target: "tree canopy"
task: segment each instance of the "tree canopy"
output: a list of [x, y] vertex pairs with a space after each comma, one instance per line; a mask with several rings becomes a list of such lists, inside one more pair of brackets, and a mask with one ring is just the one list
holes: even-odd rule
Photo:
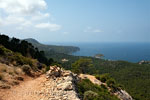
[[76, 61], [76, 62], [72, 64], [72, 68], [73, 72], [78, 73], [78, 74], [81, 73], [87, 73], [92, 66], [93, 68], [93, 64], [91, 59], [82, 58]]
[[12, 37], [14, 38], [9, 38], [9, 37], [5, 35], [1, 35], [0, 33], [0, 44], [7, 48], [8, 49], [12, 50], [12, 51], [21, 53], [23, 56], [33, 58], [38, 60], [38, 61], [47, 65], [50, 65], [51, 63], [52, 62], [48, 62], [52, 59], [48, 60], [45, 56], [45, 55], [44, 51], [39, 51], [37, 47], [36, 49], [32, 44], [27, 42], [28, 41], [23, 40], [19, 40], [19, 39]]

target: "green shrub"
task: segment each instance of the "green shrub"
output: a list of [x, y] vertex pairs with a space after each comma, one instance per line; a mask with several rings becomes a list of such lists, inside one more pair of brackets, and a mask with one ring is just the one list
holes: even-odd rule
[[83, 100], [98, 100], [98, 94], [92, 91], [87, 91], [84, 93], [84, 97]]
[[112, 78], [110, 78], [110, 79], [106, 81], [107, 85], [111, 88], [111, 91], [112, 93], [117, 91], [121, 90], [122, 86], [116, 83], [116, 81]]
[[107, 87], [105, 85], [101, 84], [101, 86], [103, 89], [107, 89]]
[[111, 87], [111, 92], [114, 93], [120, 90], [120, 88], [116, 87], [118, 86], [114, 84], [112, 85], [111, 85], [110, 89]]
[[102, 91], [101, 90], [100, 86], [93, 84], [89, 79], [85, 79], [80, 81], [77, 83], [78, 88], [78, 92], [82, 95], [83, 95], [85, 91], [89, 91], [90, 90], [96, 92]]
[[125, 89], [123, 85], [119, 84], [117, 84], [117, 86], [119, 89], [123, 89], [124, 90]]
[[24, 64], [27, 64], [31, 66], [32, 67], [33, 67], [33, 63], [32, 59], [25, 57], [23, 59]]
[[96, 79], [100, 80], [100, 75], [95, 75]]
[[106, 81], [106, 82], [109, 87], [110, 87], [115, 84], [116, 84], [115, 80], [111, 78]]
[[11, 62], [16, 61], [16, 64], [19, 65], [28, 65], [33, 66], [33, 62], [31, 58], [28, 58], [23, 56], [19, 53], [14, 53], [13, 55], [9, 56], [10, 55], [7, 56], [8, 58]]
[[23, 65], [22, 68], [23, 72], [25, 72], [25, 74], [30, 75], [31, 75], [31, 67], [28, 65]]
[[100, 75], [98, 79], [102, 80], [100, 81], [104, 83], [109, 79], [110, 79], [110, 77], [108, 73], [105, 74], [101, 75]]
[[[100, 80], [105, 83], [107, 83], [108, 87], [112, 88], [111, 89], [111, 92], [115, 92], [121, 89], [122, 88], [124, 87], [122, 86], [118, 84], [117, 84], [115, 80], [108, 75], [110, 74], [105, 73], [107, 74], [99, 75], [95, 75], [95, 77], [99, 80]], [[100, 86], [104, 89], [106, 89], [106, 86], [102, 85]]]
[[100, 86], [93, 84], [90, 80], [86, 79], [82, 80], [80, 80], [77, 84], [78, 93], [81, 95], [79, 96], [85, 100], [118, 100], [118, 98], [110, 94], [107, 89], [103, 88]]
[[52, 66], [56, 66], [54, 65], [61, 67], [63, 66], [61, 64], [57, 62], [54, 62], [50, 65]]
[[50, 66], [47, 66], [46, 68], [46, 72], [50, 70]]
[[2, 50], [0, 46], [0, 55], [4, 55], [5, 54], [3, 50]]
[[9, 52], [11, 51], [7, 49], [4, 47], [5, 46], [0, 45], [0, 55], [4, 55]]
[[93, 63], [91, 59], [89, 59], [83, 58], [85, 59], [82, 58], [78, 60], [72, 64], [72, 70], [73, 72], [78, 74], [82, 73], [86, 73], [90, 71], [89, 70], [93, 67]]

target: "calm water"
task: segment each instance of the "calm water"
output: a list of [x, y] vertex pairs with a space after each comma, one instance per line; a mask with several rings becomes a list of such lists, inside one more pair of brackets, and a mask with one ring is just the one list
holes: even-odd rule
[[93, 56], [97, 54], [103, 54], [105, 59], [116, 60], [123, 60], [133, 62], [137, 62], [143, 60], [150, 60], [150, 43], [56, 43], [54, 44], [61, 45], [69, 45], [76, 46], [80, 47], [80, 51], [79, 51], [75, 53], [73, 53], [73, 55], [82, 56]]
[[94, 56], [96, 54], [103, 54], [105, 59], [116, 60], [124, 60], [132, 62], [137, 62], [143, 60], [150, 60], [150, 43], [79, 43], [81, 44], [76, 44], [76, 46], [80, 47], [81, 50], [79, 52], [73, 53], [73, 55], [82, 56]]

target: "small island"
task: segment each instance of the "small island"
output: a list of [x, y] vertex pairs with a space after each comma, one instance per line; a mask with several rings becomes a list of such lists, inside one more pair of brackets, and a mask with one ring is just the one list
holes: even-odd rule
[[93, 57], [95, 58], [99, 58], [100, 59], [104, 57], [104, 55], [102, 54], [97, 54]]

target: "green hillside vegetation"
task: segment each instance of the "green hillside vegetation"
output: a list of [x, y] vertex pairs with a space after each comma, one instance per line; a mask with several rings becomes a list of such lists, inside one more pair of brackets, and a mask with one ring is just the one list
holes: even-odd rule
[[33, 44], [33, 46], [37, 47], [40, 51], [44, 51], [46, 54], [47, 56], [47, 52], [54, 52], [58, 53], [71, 54], [72, 53], [80, 50], [80, 48], [72, 46], [63, 46], [49, 45], [45, 45], [40, 43], [36, 40], [31, 38], [27, 39], [25, 39], [25, 41], [29, 41], [28, 42]]
[[37, 59], [32, 59], [34, 58], [22, 56], [22, 54], [18, 52], [14, 52], [6, 48], [0, 44], [0, 89], [10, 89], [12, 86], [20, 84], [20, 82], [24, 81], [24, 77], [28, 77], [26, 76], [32, 77], [36, 77], [44, 73], [45, 73], [45, 71], [47, 67], [45, 64], [40, 63]]
[[105, 86], [101, 86], [95, 85], [89, 80], [87, 79], [83, 79], [85, 80], [80, 80], [77, 84], [78, 91], [82, 99], [83, 97], [83, 100], [120, 100], [115, 96], [110, 94], [112, 93], [108, 92], [108, 90]]
[[[97, 59], [91, 58], [93, 62], [94, 68], [90, 70], [86, 73], [97, 75], [107, 73], [109, 73], [111, 77], [113, 77], [116, 81], [118, 83], [122, 85], [123, 85], [124, 89], [136, 100], [148, 100], [150, 99], [149, 95], [150, 96], [150, 64], [145, 64], [141, 65], [137, 63], [132, 63], [124, 61], [110, 61], [99, 59]], [[88, 66], [87, 67], [88, 69]]]
[[35, 59], [39, 60], [38, 61], [47, 65], [50, 65], [52, 63], [52, 59], [47, 59], [45, 56], [45, 55], [44, 51], [41, 51], [37, 49], [39, 48], [35, 48], [32, 44], [27, 42], [28, 41], [23, 40], [19, 40], [19, 39], [13, 37], [12, 39], [5, 35], [0, 35], [0, 44], [7, 48], [8, 49], [9, 49], [14, 52], [17, 52], [23, 55], [23, 56]]
[[[73, 56], [69, 55], [62, 54], [59, 56], [52, 55], [51, 57], [56, 60], [60, 63], [61, 63], [64, 68], [66, 69], [70, 69], [70, 70], [74, 69], [72, 65], [72, 63], [74, 63], [79, 59], [83, 58], [87, 59], [91, 59], [93, 64], [93, 66], [88, 72], [87, 70], [86, 73], [96, 75], [100, 75], [105, 73], [109, 73], [109, 75], [115, 79], [117, 83], [122, 85], [127, 92], [136, 100], [148, 100], [150, 99], [149, 94], [150, 96], [150, 64], [143, 64], [133, 63], [125, 61], [111, 61], [102, 59], [98, 59], [90, 57]], [[68, 62], [62, 62], [61, 59], [62, 59], [65, 58], [69, 60]]]
[[72, 64], [72, 69], [71, 70], [75, 73], [79, 74], [83, 73], [84, 74], [89, 72], [92, 68], [93, 66], [92, 61], [93, 60], [89, 59], [82, 58], [76, 61], [76, 62]]
[[30, 69], [35, 72], [41, 70], [43, 70], [43, 72], [46, 67], [47, 66], [43, 64], [38, 62], [36, 59], [34, 59], [27, 57], [22, 56], [20, 53], [16, 53], [10, 50], [5, 48], [4, 46], [0, 45], [0, 62], [5, 64], [9, 65], [13, 64], [12, 65], [17, 67], [20, 66], [23, 70], [25, 73], [29, 75], [30, 72], [29, 71]]

